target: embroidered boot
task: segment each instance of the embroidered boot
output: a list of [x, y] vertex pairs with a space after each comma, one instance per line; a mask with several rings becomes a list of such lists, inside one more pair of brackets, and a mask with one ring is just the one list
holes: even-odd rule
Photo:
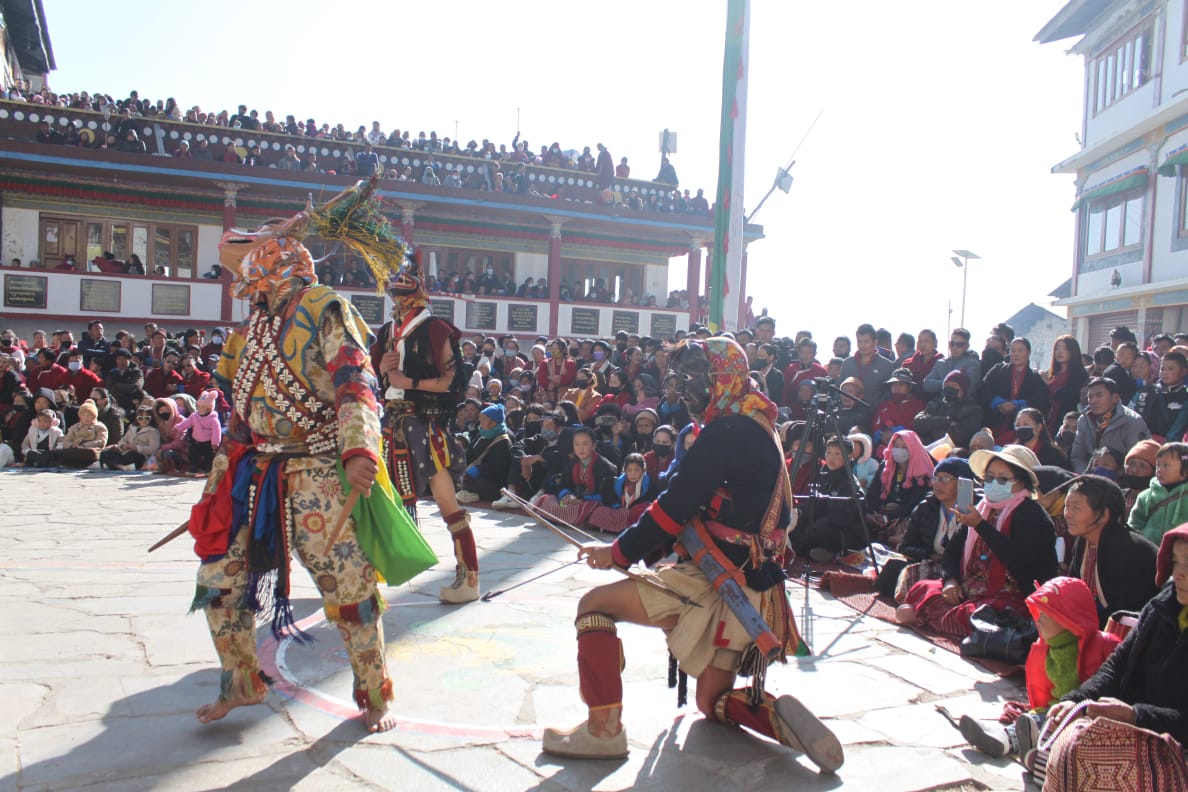
[[477, 600], [479, 596], [477, 553], [473, 535], [470, 526], [470, 516], [463, 508], [457, 512], [445, 517], [448, 529], [452, 535], [456, 560], [456, 575], [453, 583], [441, 589], [439, 595], [440, 601], [447, 604], [460, 604]]
[[576, 621], [578, 648], [578, 665], [581, 695], [589, 709], [589, 719], [569, 730], [549, 728], [544, 731], [542, 746], [544, 752], [559, 756], [574, 758], [622, 758], [628, 755], [627, 736], [621, 723], [623, 654], [614, 619], [605, 614], [591, 613], [579, 616]]
[[764, 692], [765, 699], [758, 707], [752, 708], [749, 701], [749, 692], [745, 689], [736, 689], [723, 694], [715, 704], [715, 718], [725, 725], [744, 726], [804, 754], [825, 773], [833, 773], [844, 764], [844, 751], [838, 738], [797, 699], [789, 695], [776, 698]]

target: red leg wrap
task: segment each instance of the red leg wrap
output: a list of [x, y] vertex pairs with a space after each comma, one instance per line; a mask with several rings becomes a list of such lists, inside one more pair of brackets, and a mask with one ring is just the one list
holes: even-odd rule
[[622, 646], [617, 634], [614, 620], [604, 614], [594, 613], [579, 616], [575, 623], [577, 627], [578, 663], [581, 697], [591, 710], [620, 706], [622, 701], [622, 682], [621, 673], [623, 665]]
[[764, 692], [764, 701], [759, 707], [752, 709], [749, 702], [749, 690], [744, 688], [729, 691], [721, 695], [715, 705], [715, 717], [720, 723], [748, 728], [758, 733], [779, 741], [775, 726], [775, 713], [773, 707], [774, 697], [768, 693]]
[[452, 537], [457, 564], [463, 567], [470, 572], [478, 572], [477, 551], [470, 523], [469, 515], [465, 509], [460, 510], [444, 517]]

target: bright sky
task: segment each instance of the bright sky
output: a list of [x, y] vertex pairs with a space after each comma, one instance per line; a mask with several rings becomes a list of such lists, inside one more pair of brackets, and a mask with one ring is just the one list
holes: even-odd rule
[[[779, 320], [780, 335], [805, 327], [826, 342], [866, 321], [898, 333], [927, 326], [943, 334], [951, 300], [955, 327], [960, 321], [962, 274], [949, 260], [955, 247], [983, 256], [971, 265], [966, 323], [978, 337], [1030, 301], [1040, 302], [1071, 273], [1073, 178], [1049, 173], [1052, 165], [1078, 150], [1083, 72], [1081, 58], [1064, 54], [1071, 41], [1041, 46], [1031, 40], [1066, 0], [1010, 0], [1006, 3], [754, 0], [752, 10], [746, 183], [748, 209], [757, 204], [819, 111], [825, 112], [796, 157], [791, 194], [775, 193], [756, 218], [768, 237], [749, 248], [748, 291]], [[565, 149], [605, 143], [616, 160], [627, 155], [635, 176], [650, 178], [658, 168], [658, 131], [667, 127], [679, 134], [679, 152], [672, 158], [683, 186], [715, 194], [725, 0], [603, 0], [600, 4], [550, 1], [361, 2], [342, 7], [305, 0], [277, 3], [208, 0], [198, 5], [122, 0], [96, 12], [93, 0], [43, 0], [59, 69], [49, 82], [56, 91], [98, 90], [122, 99], [133, 89], [152, 99], [175, 97], [181, 106], [234, 112], [237, 104], [354, 128], [372, 122], [445, 136], [510, 143], [518, 125], [534, 148], [557, 140]], [[685, 285], [684, 260], [676, 259], [670, 272], [671, 289]]]

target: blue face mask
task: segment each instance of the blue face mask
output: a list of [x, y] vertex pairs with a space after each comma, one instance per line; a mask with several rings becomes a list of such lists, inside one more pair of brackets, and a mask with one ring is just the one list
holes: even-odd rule
[[504, 355], [508, 357], [514, 357], [517, 353], [515, 349], [509, 348], [504, 348]]
[[984, 486], [984, 495], [986, 500], [992, 504], [1004, 502], [1012, 496], [1013, 483], [1009, 482], [1004, 484], [992, 480], [986, 482]]
[[1116, 482], [1119, 477], [1118, 471], [1117, 471], [1100, 466], [1096, 466], [1090, 471], [1094, 475], [1102, 476]]

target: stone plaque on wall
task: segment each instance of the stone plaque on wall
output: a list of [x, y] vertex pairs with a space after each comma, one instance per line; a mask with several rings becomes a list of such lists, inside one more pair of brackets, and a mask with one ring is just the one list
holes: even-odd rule
[[48, 278], [44, 276], [13, 274], [4, 274], [4, 307], [19, 308], [30, 308], [45, 309], [47, 305], [47, 298]]
[[639, 313], [634, 311], [626, 311], [614, 310], [612, 316], [612, 322], [611, 333], [612, 335], [620, 331], [625, 331], [629, 333], [639, 333]]
[[466, 328], [471, 329], [494, 330], [496, 326], [496, 310], [497, 304], [492, 302], [481, 302], [473, 301], [466, 304]]
[[574, 307], [572, 311], [570, 333], [575, 336], [597, 337], [599, 332], [599, 325], [600, 313], [598, 309]]
[[455, 304], [452, 300], [444, 299], [432, 299], [428, 301], [433, 316], [447, 320], [451, 323], [455, 323]]
[[121, 309], [121, 281], [114, 279], [80, 279], [80, 311], [85, 312], [107, 312], [118, 313]]
[[650, 334], [653, 338], [663, 340], [672, 338], [675, 334], [676, 330], [676, 316], [672, 314], [651, 314], [651, 323]]
[[362, 294], [351, 294], [351, 300], [352, 304], [366, 323], [371, 326], [382, 325], [386, 321], [385, 310], [385, 300], [383, 296]]
[[513, 332], [537, 332], [538, 312], [538, 306], [529, 304], [509, 304], [508, 309], [508, 331]]
[[153, 283], [152, 288], [151, 309], [153, 314], [172, 316], [186, 316], [190, 314], [190, 285]]

